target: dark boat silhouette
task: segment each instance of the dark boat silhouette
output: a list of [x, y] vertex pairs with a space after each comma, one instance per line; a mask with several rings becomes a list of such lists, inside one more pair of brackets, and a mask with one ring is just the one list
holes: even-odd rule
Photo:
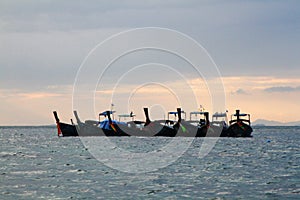
[[[210, 123], [209, 118], [209, 114], [208, 112], [198, 111], [193, 111], [195, 112], [190, 112], [190, 120], [186, 121], [182, 121], [181, 124], [186, 130], [187, 128], [187, 133], [184, 135], [181, 136], [192, 137], [205, 137], [209, 128]], [[196, 116], [200, 115], [199, 119], [195, 120], [192, 120], [192, 115]]]
[[58, 136], [78, 136], [78, 133], [74, 124], [73, 123], [72, 118], [71, 120], [71, 124], [67, 124], [67, 123], [60, 122], [60, 119], [59, 119], [56, 111], [53, 111], [54, 117], [56, 121], [58, 133]]
[[228, 124], [227, 111], [223, 113], [216, 112], [216, 113], [212, 115], [212, 120], [210, 124], [210, 126], [214, 132], [215, 133], [209, 132], [210, 133], [206, 135], [209, 136], [211, 136], [226, 137], [227, 135]]
[[[89, 120], [85, 121], [87, 122], [82, 122], [79, 117], [77, 111], [74, 111], [74, 115], [77, 122], [76, 128], [79, 136], [83, 137], [84, 136], [130, 136], [120, 130], [114, 130], [115, 125], [112, 125], [112, 121], [110, 117], [111, 111], [106, 111], [106, 114], [110, 120], [107, 121], [107, 126], [111, 127], [109, 128], [100, 128], [100, 122]], [[101, 125], [105, 125], [106, 121]], [[102, 113], [98, 114], [101, 115]]]
[[[181, 117], [182, 116], [178, 115], [178, 121], [174, 125], [170, 125], [170, 121], [166, 120], [164, 124], [160, 123], [163, 121], [154, 121], [152, 122], [149, 118], [148, 109], [146, 108], [144, 109], [146, 120], [142, 129], [136, 128], [135, 126], [131, 126], [129, 128], [127, 123], [122, 123], [118, 121], [112, 120], [111, 117], [112, 112], [108, 111], [102, 112], [106, 114], [107, 120], [102, 121], [97, 123], [95, 121], [89, 120], [85, 123], [81, 121], [76, 110], [74, 114], [77, 121], [77, 131], [79, 136], [109, 136], [107, 137], [116, 136], [134, 136], [149, 137], [153, 136], [157, 137], [161, 136], [162, 137], [175, 137], [178, 131], [180, 126]], [[144, 122], [134, 121], [129, 123], [132, 124], [139, 124]], [[177, 108], [178, 112], [182, 112], [180, 108]]]
[[[77, 111], [74, 111], [74, 115], [77, 121], [77, 125], [74, 124], [71, 118], [71, 124], [61, 123], [55, 110], [53, 113], [57, 124], [58, 136], [68, 137], [69, 136], [106, 136], [110, 137], [115, 136], [129, 136], [152, 137], [230, 137], [251, 137], [252, 129], [249, 114], [240, 114], [240, 110], [236, 110], [236, 114], [232, 115], [229, 122], [230, 126], [228, 128], [226, 121], [228, 120], [213, 120], [215, 118], [227, 116], [226, 113], [214, 113], [212, 122], [209, 121], [209, 112], [191, 112], [189, 121], [182, 120], [181, 115], [183, 112], [179, 107], [176, 112], [169, 112], [167, 120], [163, 120], [151, 121], [149, 117], [148, 108], [144, 108], [144, 111], [146, 119], [145, 121], [137, 121], [133, 120], [126, 123], [110, 119], [114, 111], [106, 111], [99, 114], [99, 121], [93, 120], [87, 120], [83, 123], [79, 117]], [[169, 119], [169, 114], [173, 114], [179, 118], [176, 122]], [[198, 120], [191, 120], [191, 115], [198, 115], [203, 116]], [[108, 119], [100, 121], [100, 116], [103, 116]]]
[[231, 116], [231, 120], [229, 122], [230, 125], [227, 130], [227, 137], [252, 137], [251, 134], [253, 131], [252, 126], [251, 128], [250, 114], [248, 114], [240, 113], [240, 110], [236, 110], [236, 113]]

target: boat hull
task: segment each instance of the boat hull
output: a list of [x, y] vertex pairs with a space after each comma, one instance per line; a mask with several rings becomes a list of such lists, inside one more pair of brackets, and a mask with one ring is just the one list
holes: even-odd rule
[[152, 137], [251, 137], [252, 129], [249, 125], [244, 123], [240, 121], [233, 124], [228, 127], [223, 126], [223, 123], [218, 123], [214, 122], [209, 125], [204, 125], [200, 127], [192, 125], [191, 122], [184, 121], [180, 121], [176, 122], [173, 126], [162, 125], [162, 121], [158, 121], [150, 122], [148, 125], [141, 129], [139, 129], [132, 125], [129, 128], [127, 125], [117, 124], [112, 124], [110, 129], [103, 129], [98, 126], [98, 122], [94, 121], [81, 122], [76, 111], [74, 114], [77, 120], [77, 125], [64, 123], [60, 122], [56, 112], [54, 111], [54, 115], [56, 120], [58, 131], [58, 135], [63, 137], [90, 136], [97, 136], [118, 137], [129, 136]]
[[71, 124], [67, 124], [67, 123], [60, 122], [60, 118], [59, 120], [58, 115], [56, 111], [53, 111], [54, 117], [56, 121], [57, 126], [58, 136], [68, 137], [73, 136], [78, 136], [78, 133], [76, 129], [75, 125]]
[[[92, 125], [84, 123], [78, 123], [77, 129], [79, 137], [80, 136], [96, 136], [117, 137], [122, 137], [127, 136], [127, 137], [131, 136], [148, 137], [175, 137], [177, 133], [178, 130], [164, 126], [162, 126], [158, 132], [154, 133], [151, 129], [147, 129], [147, 128], [141, 130], [136, 128], [131, 128], [124, 126], [116, 124], [112, 124], [113, 128], [111, 129], [103, 129], [97, 126]], [[158, 128], [153, 129], [157, 131]]]
[[249, 125], [242, 122], [237, 122], [239, 123], [235, 123], [231, 125], [230, 125], [227, 131], [227, 137], [252, 137], [251, 132], [252, 134], [253, 130]]
[[59, 136], [67, 137], [74, 136], [78, 136], [78, 133], [76, 129], [75, 125], [68, 124], [59, 122], [58, 125], [61, 132], [58, 134], [60, 134]]

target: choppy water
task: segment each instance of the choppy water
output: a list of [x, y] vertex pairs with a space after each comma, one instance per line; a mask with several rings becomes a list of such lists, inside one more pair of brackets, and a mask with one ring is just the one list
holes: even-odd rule
[[[300, 127], [266, 127], [254, 128], [253, 138], [220, 138], [210, 153], [203, 158], [199, 158], [198, 153], [204, 138], [196, 138], [187, 151], [176, 161], [165, 167], [153, 172], [143, 173], [127, 173], [113, 169], [100, 162], [91, 155], [79, 138], [57, 138], [55, 128], [21, 127], [1, 127], [0, 132], [1, 149], [0, 156], [0, 199], [92, 199], [101, 198], [142, 199], [147, 198], [192, 199], [196, 198], [209, 199], [300, 199], [300, 172], [299, 168], [300, 160]], [[160, 147], [168, 142], [171, 138], [127, 138], [109, 138], [113, 143], [133, 152], [148, 151], [153, 151], [155, 146]], [[164, 162], [163, 156], [160, 162]]]

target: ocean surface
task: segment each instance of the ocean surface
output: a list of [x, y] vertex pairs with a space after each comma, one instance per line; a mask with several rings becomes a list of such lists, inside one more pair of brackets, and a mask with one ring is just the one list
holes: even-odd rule
[[[103, 151], [103, 155], [107, 155], [106, 160], [96, 159], [81, 139], [73, 137], [67, 138], [58, 138], [56, 128], [46, 127], [0, 127], [0, 139], [1, 143], [0, 160], [0, 199], [119, 199], [238, 199], [300, 199], [300, 127], [254, 127], [253, 138], [219, 138], [206, 156], [199, 156], [199, 150], [203, 146], [205, 139], [201, 138], [177, 138], [176, 141], [190, 146], [172, 162], [161, 154], [157, 154], [160, 163], [165, 166], [155, 170], [143, 172], [150, 163], [144, 161], [150, 153], [162, 148], [172, 141], [172, 138], [139, 138], [133, 137], [109, 138], [109, 142], [118, 148], [134, 153], [145, 153], [139, 164], [140, 173], [125, 172], [114, 167], [121, 163], [129, 169], [138, 168], [130, 165], [132, 157], [130, 153], [123, 154], [129, 157], [119, 159]], [[93, 141], [102, 140], [106, 142], [107, 138], [98, 138]], [[110, 159], [114, 163], [107, 164]], [[127, 159], [128, 163], [123, 162]]]

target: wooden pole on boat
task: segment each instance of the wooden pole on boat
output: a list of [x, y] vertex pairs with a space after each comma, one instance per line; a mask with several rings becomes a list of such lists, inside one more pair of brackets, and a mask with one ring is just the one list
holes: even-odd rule
[[106, 111], [107, 116], [109, 121], [109, 124], [112, 124], [112, 120], [110, 115], [110, 111]]
[[146, 118], [146, 122], [145, 122], [144, 126], [146, 126], [151, 123], [151, 121], [149, 117], [149, 115], [148, 108], [144, 108], [144, 113]]
[[59, 123], [60, 120], [59, 119], [56, 111], [53, 111], [54, 116], [57, 124], [58, 123]]
[[236, 113], [237, 121], [240, 121], [240, 110], [236, 110]]
[[111, 111], [106, 111], [107, 116], [109, 121], [109, 124], [113, 131], [116, 132], [117, 132], [117, 130], [114, 125], [111, 118], [110, 113], [111, 115]]
[[209, 123], [209, 112], [205, 112], [204, 114], [205, 118], [205, 121], [206, 125], [209, 125], [210, 121]]
[[178, 122], [181, 122], [181, 108], [177, 108], [178, 118]]
[[58, 136], [62, 136], [62, 132], [59, 124], [60, 122], [60, 120], [59, 119], [56, 111], [53, 111], [53, 112], [56, 122], [58, 134]]

